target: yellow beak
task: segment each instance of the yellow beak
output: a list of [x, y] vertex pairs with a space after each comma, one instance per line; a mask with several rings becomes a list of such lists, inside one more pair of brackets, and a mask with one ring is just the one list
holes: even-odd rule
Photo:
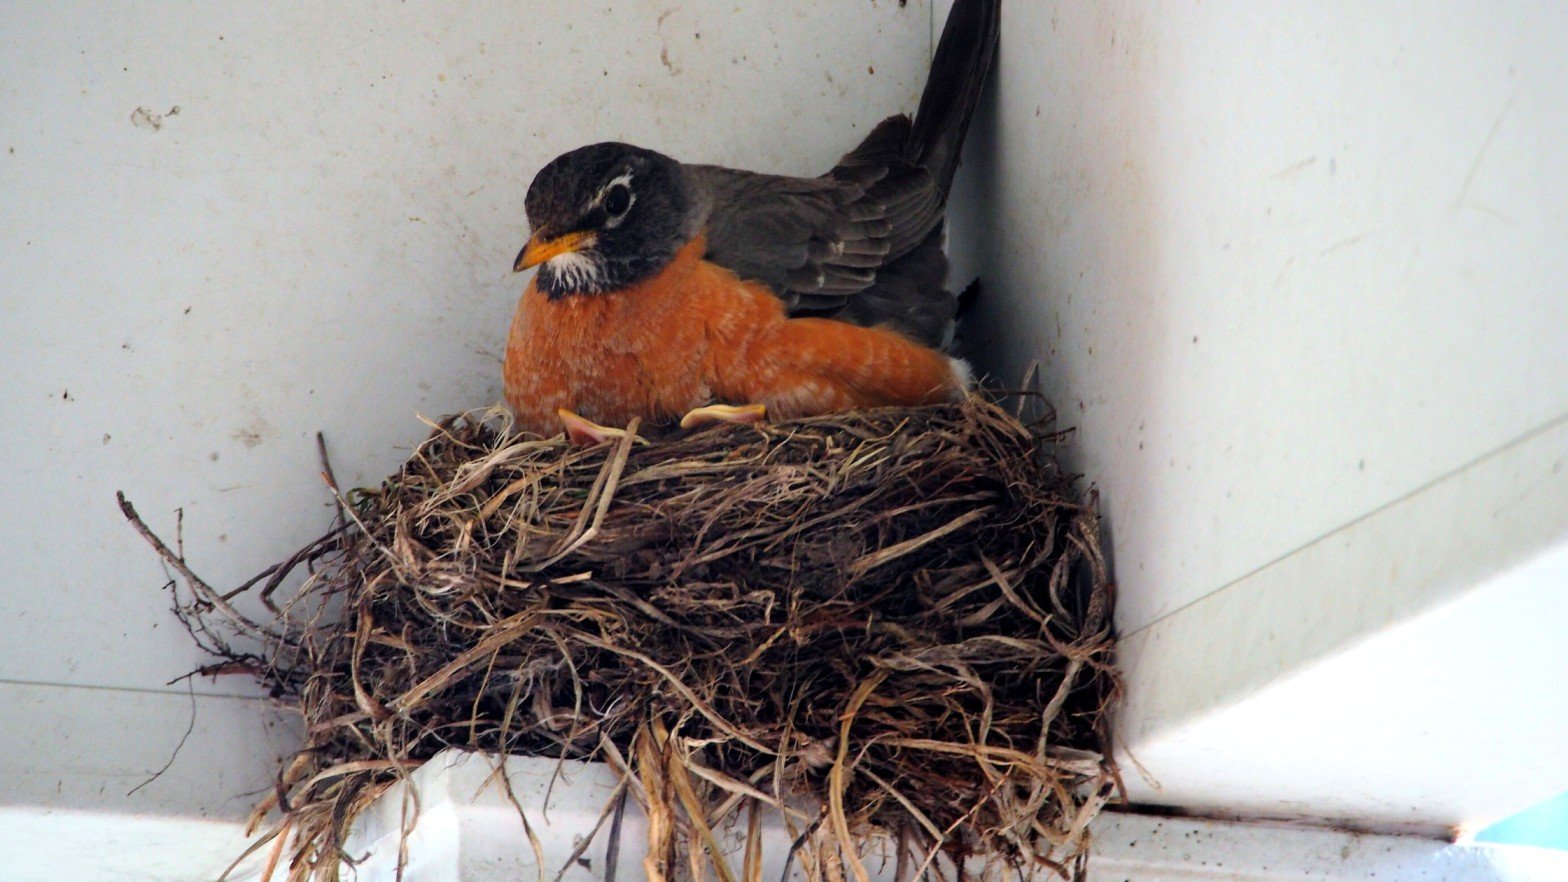
[[552, 238], [539, 233], [533, 234], [514, 262], [514, 272], [519, 272], [542, 263], [560, 255], [576, 252], [592, 245], [595, 239], [591, 232], [579, 231], [566, 233]]

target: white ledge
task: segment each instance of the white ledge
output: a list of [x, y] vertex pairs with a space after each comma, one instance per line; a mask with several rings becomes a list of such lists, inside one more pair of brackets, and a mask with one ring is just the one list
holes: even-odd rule
[[[1557, 882], [1568, 877], [1568, 854], [1536, 850], [1459, 845], [1424, 837], [1377, 835], [1322, 829], [1107, 813], [1094, 824], [1090, 878], [1134, 882], [1262, 882]], [[411, 776], [418, 795], [418, 813], [407, 841], [405, 878], [419, 882], [509, 882], [539, 878], [539, 869], [518, 813], [495, 774], [495, 757], [450, 751], [435, 758]], [[510, 758], [505, 765], [507, 779], [540, 842], [545, 880], [554, 879], [580, 840], [593, 828], [615, 789], [616, 777], [606, 765], [559, 763], [537, 758]], [[361, 818], [350, 848], [369, 855], [356, 869], [359, 882], [394, 880], [407, 790], [398, 784]], [[630, 800], [621, 831], [617, 882], [644, 882], [646, 822]], [[562, 882], [604, 880], [608, 822], [580, 860], [565, 869]], [[763, 881], [780, 880], [790, 840], [773, 818], [765, 822]], [[895, 866], [874, 845], [866, 867], [877, 882], [893, 882]], [[732, 866], [738, 866], [739, 837], [732, 830], [720, 841], [732, 849]], [[987, 878], [1015, 880], [1012, 873], [997, 873]], [[797, 864], [790, 878], [804, 878]]]
[[[539, 841], [545, 880], [588, 882], [604, 879], [611, 824], [608, 818], [578, 861], [567, 864], [578, 844], [598, 823], [615, 792], [619, 777], [605, 764], [509, 756], [503, 766], [511, 796], [497, 773], [499, 759], [492, 755], [449, 750], [428, 761], [412, 775], [412, 791], [400, 783], [392, 787], [359, 820], [346, 850], [368, 855], [356, 868], [359, 882], [391, 882], [395, 877], [406, 812], [414, 813], [406, 844], [404, 878], [421, 882], [483, 882], [538, 878], [539, 866], [518, 812], [520, 806]], [[647, 820], [633, 799], [628, 799], [621, 826], [616, 880], [638, 882], [646, 878], [642, 864], [647, 851]], [[792, 837], [775, 812], [765, 812], [762, 821], [762, 880], [783, 879]], [[873, 882], [894, 882], [895, 861], [885, 842], [873, 842], [862, 857]], [[732, 867], [740, 868], [744, 830], [714, 831]], [[789, 879], [806, 879], [797, 861], [791, 869]]]
[[[1124, 638], [1119, 652], [1127, 675], [1127, 700], [1117, 720], [1124, 770], [1135, 801], [1230, 815], [1340, 819], [1387, 830], [1441, 832], [1489, 822], [1568, 788], [1568, 654], [1561, 627], [1568, 615], [1568, 421], [1567, 416]], [[1147, 780], [1135, 771], [1134, 757], [1151, 774]]]
[[1093, 827], [1094, 847], [1088, 875], [1097, 882], [1197, 882], [1413, 882], [1558, 882], [1568, 878], [1568, 854], [1532, 849], [1458, 845], [1425, 837], [1376, 835], [1335, 830], [1109, 813], [1102, 815]]

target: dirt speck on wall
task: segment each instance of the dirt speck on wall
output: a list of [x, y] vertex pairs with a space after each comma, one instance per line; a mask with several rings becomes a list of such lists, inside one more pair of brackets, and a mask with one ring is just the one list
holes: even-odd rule
[[157, 113], [144, 106], [139, 106], [130, 114], [130, 120], [133, 125], [139, 128], [154, 132], [160, 131], [168, 118], [180, 114], [180, 106], [174, 105], [165, 113]]
[[246, 447], [253, 449], [262, 443], [266, 438], [275, 433], [274, 427], [265, 420], [258, 417], [246, 425], [234, 431], [231, 435], [233, 439], [238, 441]]

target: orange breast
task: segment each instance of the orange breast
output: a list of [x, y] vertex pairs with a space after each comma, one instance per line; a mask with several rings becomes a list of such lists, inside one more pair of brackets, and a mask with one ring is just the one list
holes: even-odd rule
[[668, 267], [650, 279], [616, 292], [551, 300], [530, 283], [519, 304], [509, 333], [504, 370], [505, 395], [525, 430], [550, 435], [560, 428], [554, 410], [565, 407], [606, 426], [624, 426], [634, 416], [650, 419], [673, 418], [713, 398], [703, 379], [703, 357], [708, 347], [702, 312], [693, 306], [705, 294], [694, 284], [705, 244], [700, 238], [684, 247]]
[[863, 328], [825, 319], [787, 319], [781, 301], [761, 284], [739, 280], [732, 272], [702, 260], [707, 243], [701, 236], [682, 248], [668, 267], [649, 279], [616, 292], [551, 300], [530, 283], [518, 306], [508, 338], [504, 371], [505, 394], [523, 429], [549, 435], [560, 429], [555, 410], [562, 407], [607, 426], [623, 426], [633, 418], [670, 420], [715, 399], [735, 403], [764, 403], [775, 416], [805, 415], [854, 407], [939, 401], [961, 391], [948, 358], [889, 330]]

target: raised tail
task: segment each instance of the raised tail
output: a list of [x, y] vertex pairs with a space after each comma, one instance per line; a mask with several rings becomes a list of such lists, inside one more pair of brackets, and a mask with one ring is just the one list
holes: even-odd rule
[[996, 50], [999, 36], [1001, 0], [956, 0], [946, 21], [934, 54], [930, 70], [906, 145], [908, 162], [930, 171], [944, 200], [956, 170], [962, 145]]
[[[761, 201], [754, 192], [744, 198], [715, 199], [709, 226], [709, 258], [749, 277], [766, 280], [782, 294], [792, 313], [828, 317], [867, 327], [888, 327], [935, 349], [950, 344], [958, 301], [945, 287], [949, 266], [944, 252], [943, 217], [961, 148], [998, 44], [1001, 0], [956, 0], [940, 37], [915, 120], [901, 113], [884, 119], [828, 173], [812, 183], [797, 182], [773, 191], [797, 200], [816, 185], [833, 203], [794, 214], [781, 210], [787, 203]], [[778, 248], [768, 254], [783, 254], [779, 267], [756, 266], [754, 242], [778, 240], [782, 231], [800, 245], [800, 254]], [[727, 176], [749, 181], [755, 177], [722, 169], [700, 172], [717, 183]], [[798, 218], [798, 228], [780, 225], [791, 218]]]

